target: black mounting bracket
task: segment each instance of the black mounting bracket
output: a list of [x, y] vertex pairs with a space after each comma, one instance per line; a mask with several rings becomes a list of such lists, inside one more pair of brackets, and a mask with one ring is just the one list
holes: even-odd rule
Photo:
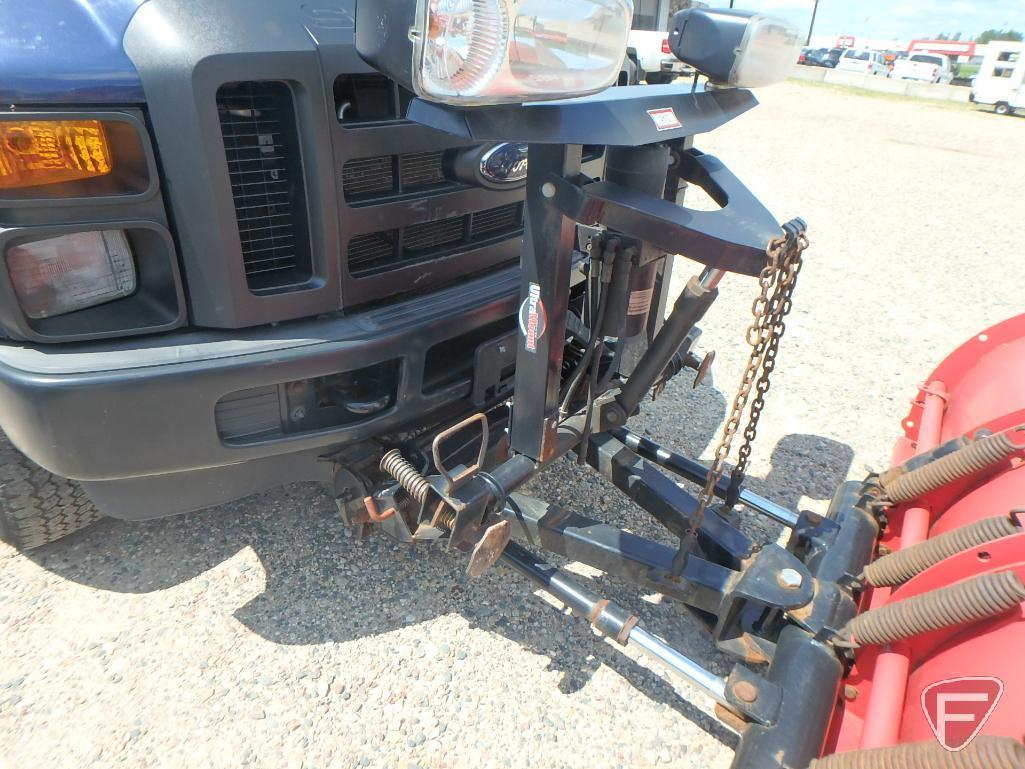
[[668, 253], [678, 253], [710, 267], [756, 277], [765, 267], [767, 246], [781, 231], [776, 219], [726, 166], [716, 158], [692, 149], [678, 154], [679, 178], [703, 189], [722, 208], [717, 211], [700, 211], [686, 208], [668, 200], [654, 200], [648, 195], [608, 181], [576, 184], [553, 174], [548, 180], [555, 185], [554, 205], [569, 218], [586, 225], [602, 225], [642, 240]]
[[706, 90], [700, 87], [692, 92], [676, 86], [639, 86], [614, 87], [593, 95], [556, 101], [460, 108], [417, 99], [411, 102], [407, 114], [409, 120], [473, 141], [512, 141], [534, 144], [623, 146], [630, 147], [666, 142], [713, 131], [758, 105], [751, 91], [740, 89]]

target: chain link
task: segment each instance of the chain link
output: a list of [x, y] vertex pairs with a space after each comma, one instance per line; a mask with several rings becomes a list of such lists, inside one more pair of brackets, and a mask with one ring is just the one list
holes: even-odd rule
[[[750, 400], [750, 412], [743, 433], [744, 441], [740, 448], [731, 486], [738, 488], [747, 468], [758, 426], [778, 354], [780, 342], [786, 330], [785, 319], [793, 307], [792, 297], [803, 262], [803, 255], [809, 244], [802, 221], [795, 220], [784, 227], [785, 234], [773, 240], [767, 248], [767, 262], [759, 277], [760, 292], [752, 306], [753, 321], [747, 331], [746, 338], [751, 350], [740, 384], [714, 454], [714, 459], [691, 526], [692, 535], [696, 535], [708, 506], [713, 502], [715, 489], [722, 477], [726, 461]], [[756, 394], [751, 401], [752, 388]]]

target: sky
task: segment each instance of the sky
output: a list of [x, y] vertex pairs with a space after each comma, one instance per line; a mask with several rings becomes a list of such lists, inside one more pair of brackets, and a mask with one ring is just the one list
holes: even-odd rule
[[[987, 28], [1014, 28], [1025, 32], [1025, 0], [937, 0], [933, 2], [922, 0], [820, 0], [814, 34], [833, 35], [847, 34], [867, 38], [908, 40], [918, 38], [931, 38], [940, 33], [962, 32], [964, 39], [972, 39]], [[787, 18], [807, 30], [814, 0], [736, 0], [735, 7], [768, 12]]]

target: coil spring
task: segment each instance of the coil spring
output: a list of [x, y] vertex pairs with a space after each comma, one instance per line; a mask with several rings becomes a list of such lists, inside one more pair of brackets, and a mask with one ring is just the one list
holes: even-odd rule
[[[415, 500], [422, 505], [426, 504], [430, 492], [432, 487], [430, 481], [402, 456], [398, 450], [394, 449], [385, 454], [380, 463], [380, 469], [392, 476], [406, 491]], [[451, 529], [455, 522], [455, 512], [440, 500], [435, 513], [434, 523], [443, 525]]]
[[948, 751], [936, 741], [909, 743], [888, 747], [834, 754], [811, 762], [809, 769], [1025, 769], [1025, 746], [1013, 738], [983, 735], [978, 737], [962, 750], [955, 752]]
[[1025, 599], [1025, 585], [1017, 574], [1010, 571], [982, 575], [911, 598], [882, 606], [854, 617], [841, 632], [838, 645], [860, 646], [885, 644], [942, 628], [973, 623], [1000, 614], [1013, 608]]
[[393, 449], [383, 456], [380, 463], [380, 469], [393, 477], [411, 497], [421, 504], [425, 503], [431, 488], [430, 481], [425, 477], [409, 462], [401, 454], [398, 449]]
[[864, 567], [864, 577], [875, 587], [899, 585], [947, 558], [967, 550], [1020, 532], [1019, 527], [1006, 515], [981, 520], [925, 541], [919, 544], [883, 557]]
[[[963, 448], [898, 477], [893, 481], [884, 485], [885, 496], [893, 503], [901, 503], [920, 498], [927, 493], [1004, 461], [1021, 448], [1012, 441], [1008, 433], [1001, 433], [976, 440]], [[1023, 430], [1023, 426], [1014, 429], [1018, 431]]]
[[452, 529], [455, 523], [455, 512], [446, 506], [436, 511], [436, 516], [433, 523], [438, 523], [450, 529]]

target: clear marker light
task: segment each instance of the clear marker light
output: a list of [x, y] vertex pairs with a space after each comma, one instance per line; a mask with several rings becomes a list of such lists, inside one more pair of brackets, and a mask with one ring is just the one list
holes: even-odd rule
[[419, 16], [423, 28], [414, 32], [414, 55], [415, 89], [426, 98], [456, 104], [481, 104], [549, 99], [597, 92], [616, 82], [624, 57], [632, 16], [632, 1], [620, 0], [422, 0]]
[[6, 257], [9, 274], [23, 312], [32, 319], [47, 318], [102, 304], [135, 293], [136, 275], [131, 249], [124, 232], [120, 230], [106, 230], [75, 233], [16, 245], [7, 249]]

